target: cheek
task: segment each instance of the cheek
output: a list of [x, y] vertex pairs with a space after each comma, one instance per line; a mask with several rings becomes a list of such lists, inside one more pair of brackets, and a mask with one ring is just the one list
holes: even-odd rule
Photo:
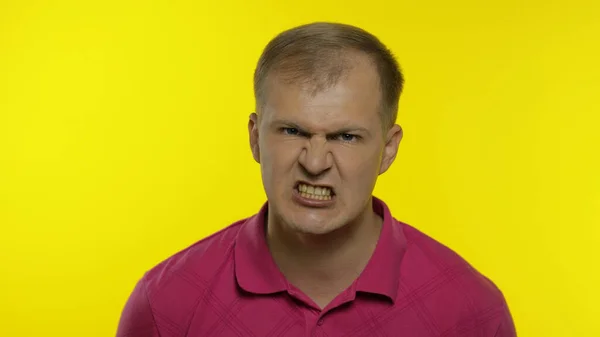
[[367, 152], [366, 151], [361, 153], [348, 153], [340, 158], [339, 171], [346, 186], [353, 186], [353, 188], [371, 188], [379, 173], [380, 159], [377, 153], [373, 151]]
[[263, 172], [268, 175], [265, 177], [275, 183], [279, 181], [283, 181], [290, 178], [290, 176], [297, 162], [299, 147], [291, 142], [274, 141], [266, 142], [261, 149], [261, 166], [264, 166]]

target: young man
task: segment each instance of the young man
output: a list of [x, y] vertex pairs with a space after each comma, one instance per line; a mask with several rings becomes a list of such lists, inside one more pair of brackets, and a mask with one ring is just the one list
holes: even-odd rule
[[403, 131], [395, 122], [404, 78], [394, 57], [376, 37], [354, 26], [329, 23], [313, 23], [282, 32], [267, 45], [258, 63], [255, 74], [256, 113], [250, 116], [248, 127], [252, 154], [261, 167], [263, 183], [268, 200], [256, 215], [240, 221], [176, 254], [152, 269], [139, 281], [124, 309], [117, 333], [117, 337], [218, 336], [330, 336], [446, 336], [511, 337], [516, 335], [512, 319], [502, 294], [492, 283], [451, 250], [410, 226], [394, 219], [385, 203], [372, 195], [376, 181], [394, 162]]

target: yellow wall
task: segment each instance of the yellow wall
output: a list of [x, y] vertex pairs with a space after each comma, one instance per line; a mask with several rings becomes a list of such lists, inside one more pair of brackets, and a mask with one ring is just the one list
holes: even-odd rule
[[600, 30], [598, 1], [519, 1], [441, 0], [427, 1], [216, 1], [141, 1], [18, 1], [0, 0], [0, 336], [113, 336], [120, 311], [131, 289], [143, 272], [164, 258], [228, 224], [256, 212], [264, 200], [258, 165], [252, 161], [247, 143], [246, 122], [253, 107], [252, 70], [262, 48], [274, 34], [293, 25], [322, 19], [356, 24], [375, 33], [396, 52], [408, 78], [399, 117], [406, 134], [395, 166], [381, 178], [375, 194], [388, 202], [395, 215], [457, 250], [499, 285], [509, 301], [521, 337], [598, 336], [600, 214]]

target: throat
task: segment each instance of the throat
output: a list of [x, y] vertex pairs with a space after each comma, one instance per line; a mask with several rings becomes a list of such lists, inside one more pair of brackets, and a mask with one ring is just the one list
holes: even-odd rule
[[358, 277], [366, 265], [366, 261], [360, 261], [360, 264], [356, 264], [347, 268], [326, 268], [323, 266], [320, 268], [305, 269], [301, 272], [295, 269], [282, 271], [288, 281], [310, 298], [322, 309], [341, 293], [348, 289]]
[[270, 250], [276, 264], [289, 283], [293, 285], [309, 297], [322, 308], [352, 284], [362, 272], [368, 263], [376, 247], [381, 229], [381, 219], [376, 216], [375, 223], [371, 222], [369, 227], [363, 223], [357, 230], [339, 233], [331, 233], [314, 237], [297, 237], [287, 238], [276, 231], [268, 230], [268, 241]]
[[365, 268], [372, 253], [372, 250], [368, 253], [353, 259], [334, 259], [326, 257], [322, 259], [310, 260], [306, 259], [298, 261], [298, 263], [291, 263], [291, 259], [286, 261], [282, 259], [276, 259], [276, 263], [288, 282], [301, 291], [315, 303], [320, 309], [324, 309], [329, 303], [353, 284]]

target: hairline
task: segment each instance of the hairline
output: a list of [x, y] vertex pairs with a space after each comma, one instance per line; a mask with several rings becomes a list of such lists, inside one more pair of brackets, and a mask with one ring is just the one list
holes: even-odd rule
[[394, 112], [397, 108], [397, 103], [391, 107], [386, 104], [385, 94], [381, 84], [383, 80], [379, 70], [375, 59], [371, 54], [359, 49], [351, 47], [345, 47], [341, 52], [337, 62], [343, 63], [344, 69], [334, 80], [319, 88], [320, 84], [327, 75], [317, 75], [305, 73], [295, 74], [300, 81], [287, 80], [283, 78], [281, 73], [286, 71], [285, 67], [281, 66], [281, 60], [271, 65], [262, 76], [259, 82], [259, 86], [256, 90], [257, 95], [255, 105], [256, 113], [259, 120], [267, 100], [268, 92], [267, 87], [269, 82], [277, 78], [286, 85], [297, 86], [303, 86], [308, 85], [308, 90], [311, 95], [316, 95], [342, 82], [351, 70], [353, 66], [345, 66], [357, 61], [352, 61], [352, 54], [365, 56], [377, 77], [377, 89], [380, 96], [377, 111], [384, 134], [392, 128], [395, 122], [390, 120]]

